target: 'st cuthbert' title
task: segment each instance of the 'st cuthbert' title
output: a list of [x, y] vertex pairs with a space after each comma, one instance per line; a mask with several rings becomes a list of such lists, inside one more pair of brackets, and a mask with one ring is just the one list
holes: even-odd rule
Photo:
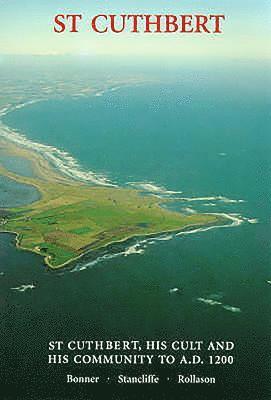
[[90, 18], [84, 23], [82, 14], [57, 14], [54, 19], [54, 32], [59, 33], [68, 32], [77, 33], [85, 26], [90, 31], [100, 34], [104, 34], [112, 32], [118, 34], [125, 32], [136, 33], [194, 33], [217, 34], [223, 33], [223, 23], [225, 19], [225, 14], [211, 14], [207, 15], [197, 14], [182, 14], [178, 15], [172, 14], [99, 14]]

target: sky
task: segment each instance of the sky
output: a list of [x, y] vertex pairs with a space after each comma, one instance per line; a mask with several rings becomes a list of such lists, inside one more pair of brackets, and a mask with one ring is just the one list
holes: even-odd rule
[[[271, 3], [266, 0], [257, 1], [253, 0], [142, 0], [134, 1], [118, 0], [0, 0], [0, 54], [39, 55], [79, 55], [127, 57], [161, 58], [162, 57], [175, 58], [244, 59], [265, 60], [270, 58], [270, 32]], [[223, 35], [195, 35], [165, 34], [161, 35], [135, 34], [113, 34], [99, 35], [82, 28], [78, 34], [65, 33], [60, 35], [53, 32], [53, 24], [54, 16], [60, 13], [79, 13], [84, 14], [84, 21], [99, 13], [107, 14], [130, 13], [151, 13], [191, 14], [195, 13], [214, 14], [225, 14], [224, 31]]]

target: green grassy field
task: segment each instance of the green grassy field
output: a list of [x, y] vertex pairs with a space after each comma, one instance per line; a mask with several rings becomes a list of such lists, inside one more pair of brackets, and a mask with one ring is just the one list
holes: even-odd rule
[[[0, 173], [23, 183], [32, 185], [38, 188], [41, 194], [41, 199], [27, 207], [21, 207], [9, 210], [10, 214], [4, 224], [0, 225], [0, 230], [16, 232], [19, 247], [35, 252], [43, 256], [48, 266], [52, 268], [59, 268], [85, 253], [104, 247], [111, 243], [121, 241], [138, 235], [142, 236], [164, 232], [181, 230], [189, 226], [201, 226], [220, 223], [222, 217], [214, 215], [201, 214], [183, 215], [177, 212], [169, 211], [159, 205], [159, 199], [153, 196], [143, 196], [138, 190], [109, 187], [92, 187], [68, 180], [56, 174], [44, 160], [33, 157], [31, 152], [20, 150], [20, 156], [26, 157], [31, 160], [35, 168], [35, 178], [28, 178], [16, 175], [0, 166]], [[10, 150], [12, 156], [16, 150], [13, 146]]]

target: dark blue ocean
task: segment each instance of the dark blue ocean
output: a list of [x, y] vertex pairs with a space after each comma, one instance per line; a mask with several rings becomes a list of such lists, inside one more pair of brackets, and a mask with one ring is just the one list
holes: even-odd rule
[[[123, 186], [132, 181], [140, 185], [150, 184], [171, 191], [182, 191], [181, 196], [189, 198], [211, 198], [207, 200], [195, 200], [176, 204], [176, 208], [188, 212], [223, 212], [240, 215], [244, 219], [241, 225], [225, 229], [217, 229], [158, 241], [142, 247], [142, 252], [91, 263], [91, 254], [80, 262], [81, 268], [54, 273], [46, 270], [40, 257], [14, 249], [14, 237], [0, 234], [0, 263], [1, 314], [0, 329], [2, 348], [1, 373], [7, 398], [38, 399], [165, 399], [270, 400], [270, 285], [266, 282], [271, 279], [270, 226], [270, 169], [269, 96], [263, 80], [240, 78], [239, 74], [228, 77], [226, 71], [224, 76], [206, 79], [199, 76], [150, 84], [126, 87], [97, 96], [77, 99], [67, 98], [37, 103], [7, 115], [4, 120], [7, 125], [25, 134], [29, 139], [67, 151], [80, 163], [81, 167], [104, 175], [113, 182]], [[139, 387], [129, 386], [70, 386], [65, 384], [66, 372], [74, 372], [71, 367], [47, 366], [47, 341], [55, 339], [92, 338], [145, 338], [165, 340], [176, 338], [234, 340], [235, 365], [217, 366], [151, 368], [150, 371], [161, 375], [162, 384], [158, 387], [150, 386]], [[172, 383], [177, 373], [216, 376], [217, 385], [177, 385]], [[117, 373], [126, 373], [125, 367], [116, 370], [104, 367], [98, 370], [102, 377], [110, 374], [113, 383]], [[35, 282], [36, 289], [23, 292], [13, 291], [9, 288]], [[86, 367], [77, 371], [80, 375], [95, 374], [95, 367]], [[27, 387], [28, 395], [22, 392], [22, 397], [11, 397], [13, 393], [19, 393], [21, 387]], [[182, 288], [182, 296], [168, 293], [174, 287]], [[211, 304], [198, 299], [215, 300], [222, 304]], [[142, 370], [134, 368], [131, 373], [135, 375]], [[171, 384], [164, 381], [169, 376]]]

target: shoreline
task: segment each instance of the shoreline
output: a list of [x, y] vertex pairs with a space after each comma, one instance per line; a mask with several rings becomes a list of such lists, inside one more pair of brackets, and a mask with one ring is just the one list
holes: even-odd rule
[[[17, 141], [14, 136], [13, 139], [9, 136], [0, 134], [0, 139], [5, 139], [10, 143], [12, 143], [20, 147], [34, 152], [42, 157], [44, 161], [47, 161], [52, 168], [57, 170], [58, 173], [74, 182], [89, 183], [94, 185], [112, 187], [119, 187], [105, 175], [97, 172], [83, 170], [80, 165], [74, 157], [66, 151], [53, 146], [40, 143], [28, 139], [24, 133], [14, 129], [4, 122], [3, 119], [7, 115], [19, 109], [27, 107], [29, 105], [56, 99], [64, 99], [67, 97], [76, 100], [81, 97], [90, 98], [103, 96], [105, 94], [118, 90], [144, 84], [152, 84], [158, 82], [151, 80], [144, 81], [140, 80], [119, 82], [119, 81], [108, 83], [106, 87], [92, 89], [88, 92], [82, 94], [66, 92], [56, 95], [45, 95], [32, 99], [24, 99], [23, 102], [13, 104], [13, 103], [4, 105], [0, 110], [0, 130], [2, 128], [10, 134], [17, 136]], [[20, 141], [25, 143], [16, 143], [18, 140], [18, 136]], [[32, 147], [36, 145], [36, 149]], [[63, 169], [60, 171], [60, 166]], [[62, 161], [62, 167], [60, 164]], [[63, 156], [64, 163], [62, 159]]]
[[[107, 181], [102, 179], [100, 185], [90, 185], [89, 182], [83, 182], [65, 174], [57, 168], [57, 164], [52, 163], [43, 153], [43, 150], [50, 149], [61, 154], [67, 155], [68, 153], [49, 146], [37, 144], [38, 148], [29, 145], [30, 141], [22, 135], [22, 142], [10, 139], [7, 133], [12, 132], [20, 136], [20, 133], [14, 131], [2, 122], [0, 113], [0, 130], [3, 129], [7, 131], [5, 135], [0, 135], [0, 144], [7, 150], [7, 154], [11, 156], [13, 155], [30, 161], [34, 172], [34, 177], [26, 177], [12, 172], [0, 165], [0, 174], [21, 183], [34, 186], [40, 192], [40, 199], [23, 207], [4, 208], [5, 210], [13, 212], [19, 211], [25, 212], [32, 208], [37, 212], [48, 201], [52, 200], [52, 191], [49, 186], [51, 185], [53, 189], [59, 186], [60, 188], [77, 187], [82, 189], [79, 191], [92, 191], [92, 195], [95, 190], [101, 195], [108, 190], [110, 195], [111, 191], [125, 191], [127, 196], [137, 194], [141, 195], [145, 192], [139, 189], [108, 185]], [[198, 222], [185, 225], [179, 228], [175, 226], [174, 228], [151, 232], [132, 233], [122, 238], [103, 243], [105, 239], [101, 239], [102, 244], [96, 248], [90, 248], [60, 264], [54, 266], [51, 262], [52, 254], [44, 255], [35, 247], [31, 248], [25, 247], [21, 244], [19, 237], [21, 233], [14, 230], [0, 230], [1, 233], [8, 233], [16, 235], [16, 248], [29, 251], [42, 257], [45, 264], [51, 269], [55, 270], [66, 267], [93, 251], [98, 251], [112, 245], [125, 242], [137, 237], [156, 237], [159, 235], [170, 233], [178, 235], [194, 229], [214, 228], [221, 224], [221, 220], [232, 219], [228, 216], [217, 213], [198, 213], [193, 216], [198, 217], [205, 215], [207, 222]], [[154, 212], [160, 210], [162, 215], [166, 215], [186, 218], [190, 218], [176, 211], [167, 210], [162, 212], [162, 205], [176, 199], [161, 199], [155, 201], [150, 199], [152, 193], [142, 196], [142, 202], [147, 199], [152, 204]], [[29, 102], [24, 104], [19, 108], [34, 103]], [[91, 246], [91, 242], [82, 247], [82, 248]], [[208, 221], [208, 217], [212, 217], [214, 221]], [[222, 226], [230, 226], [233, 224], [226, 224]], [[50, 210], [50, 203], [48, 208], [44, 208]], [[8, 112], [15, 111], [12, 109]], [[41, 145], [42, 151], [39, 150]], [[73, 163], [73, 158], [71, 157]]]
[[45, 256], [41, 254], [35, 249], [29, 249], [24, 247], [20, 245], [19, 237], [19, 233], [15, 231], [7, 231], [0, 230], [0, 234], [8, 234], [15, 235], [16, 248], [20, 250], [26, 251], [40, 256], [43, 260], [46, 266], [55, 271], [61, 268], [69, 267], [72, 263], [82, 258], [93, 251], [99, 251], [105, 249], [110, 246], [119, 244], [127, 242], [134, 239], [142, 237], [142, 238], [155, 239], [158, 235], [170, 234], [178, 236], [179, 234], [187, 232], [188, 234], [191, 228], [192, 232], [190, 233], [194, 233], [193, 227], [196, 229], [229, 227], [233, 224], [217, 225], [212, 223], [199, 225], [200, 224], [191, 224], [183, 227], [183, 228], [175, 230], [167, 230], [155, 233], [156, 232], [145, 234], [137, 234], [123, 238], [123, 239], [110, 242], [105, 245], [92, 250], [88, 250], [62, 264], [55, 266], [51, 265], [49, 259], [47, 258], [51, 256]]
[[[33, 150], [22, 148], [17, 144], [11, 143], [5, 137], [4, 139], [0, 137], [0, 144], [3, 143], [7, 145], [8, 149], [8, 153], [24, 158], [31, 162], [34, 171], [39, 178], [31, 178], [18, 175], [1, 166], [0, 167], [0, 174], [18, 182], [33, 186], [40, 192], [40, 199], [22, 208], [28, 208], [32, 205], [37, 205], [42, 202], [46, 201], [48, 194], [39, 181], [39, 179], [46, 180], [43, 183], [49, 182], [58, 183], [70, 186], [85, 187], [84, 183], [73, 180], [59, 175], [55, 167], [50, 165], [48, 161], [43, 158], [41, 154], [37, 153]], [[111, 245], [122, 243], [137, 237], [147, 237], [149, 238], [168, 233], [177, 234], [177, 235], [195, 228], [209, 228], [218, 226], [221, 221], [211, 221], [213, 222], [198, 224], [200, 223], [194, 223], [186, 225], [179, 229], [169, 229], [156, 232], [132, 234], [118, 240], [114, 240], [102, 245], [96, 249], [90, 249], [56, 266], [53, 265], [50, 261], [51, 255], [44, 255], [42, 254], [34, 248], [30, 249], [21, 245], [19, 239], [20, 233], [12, 230], [0, 230], [1, 233], [8, 233], [16, 235], [16, 247], [22, 250], [31, 252], [42, 257], [46, 266], [53, 270], [57, 270], [64, 267], [67, 267], [76, 261], [93, 251], [97, 251], [105, 248]], [[171, 199], [158, 200], [155, 207], [162, 208], [162, 204], [169, 203]], [[142, 193], [142, 190], [136, 189], [129, 189], [125, 188], [126, 192]], [[7, 208], [4, 209], [8, 211], [12, 210], [16, 212], [16, 209], [20, 209], [23, 207]], [[226, 220], [227, 216], [218, 214], [217, 212], [216, 217]], [[88, 186], [89, 188], [98, 190], [102, 187]], [[215, 213], [207, 213], [206, 216], [213, 216]], [[231, 224], [226, 224], [222, 226], [231, 226]], [[118, 188], [113, 189], [118, 190]]]

